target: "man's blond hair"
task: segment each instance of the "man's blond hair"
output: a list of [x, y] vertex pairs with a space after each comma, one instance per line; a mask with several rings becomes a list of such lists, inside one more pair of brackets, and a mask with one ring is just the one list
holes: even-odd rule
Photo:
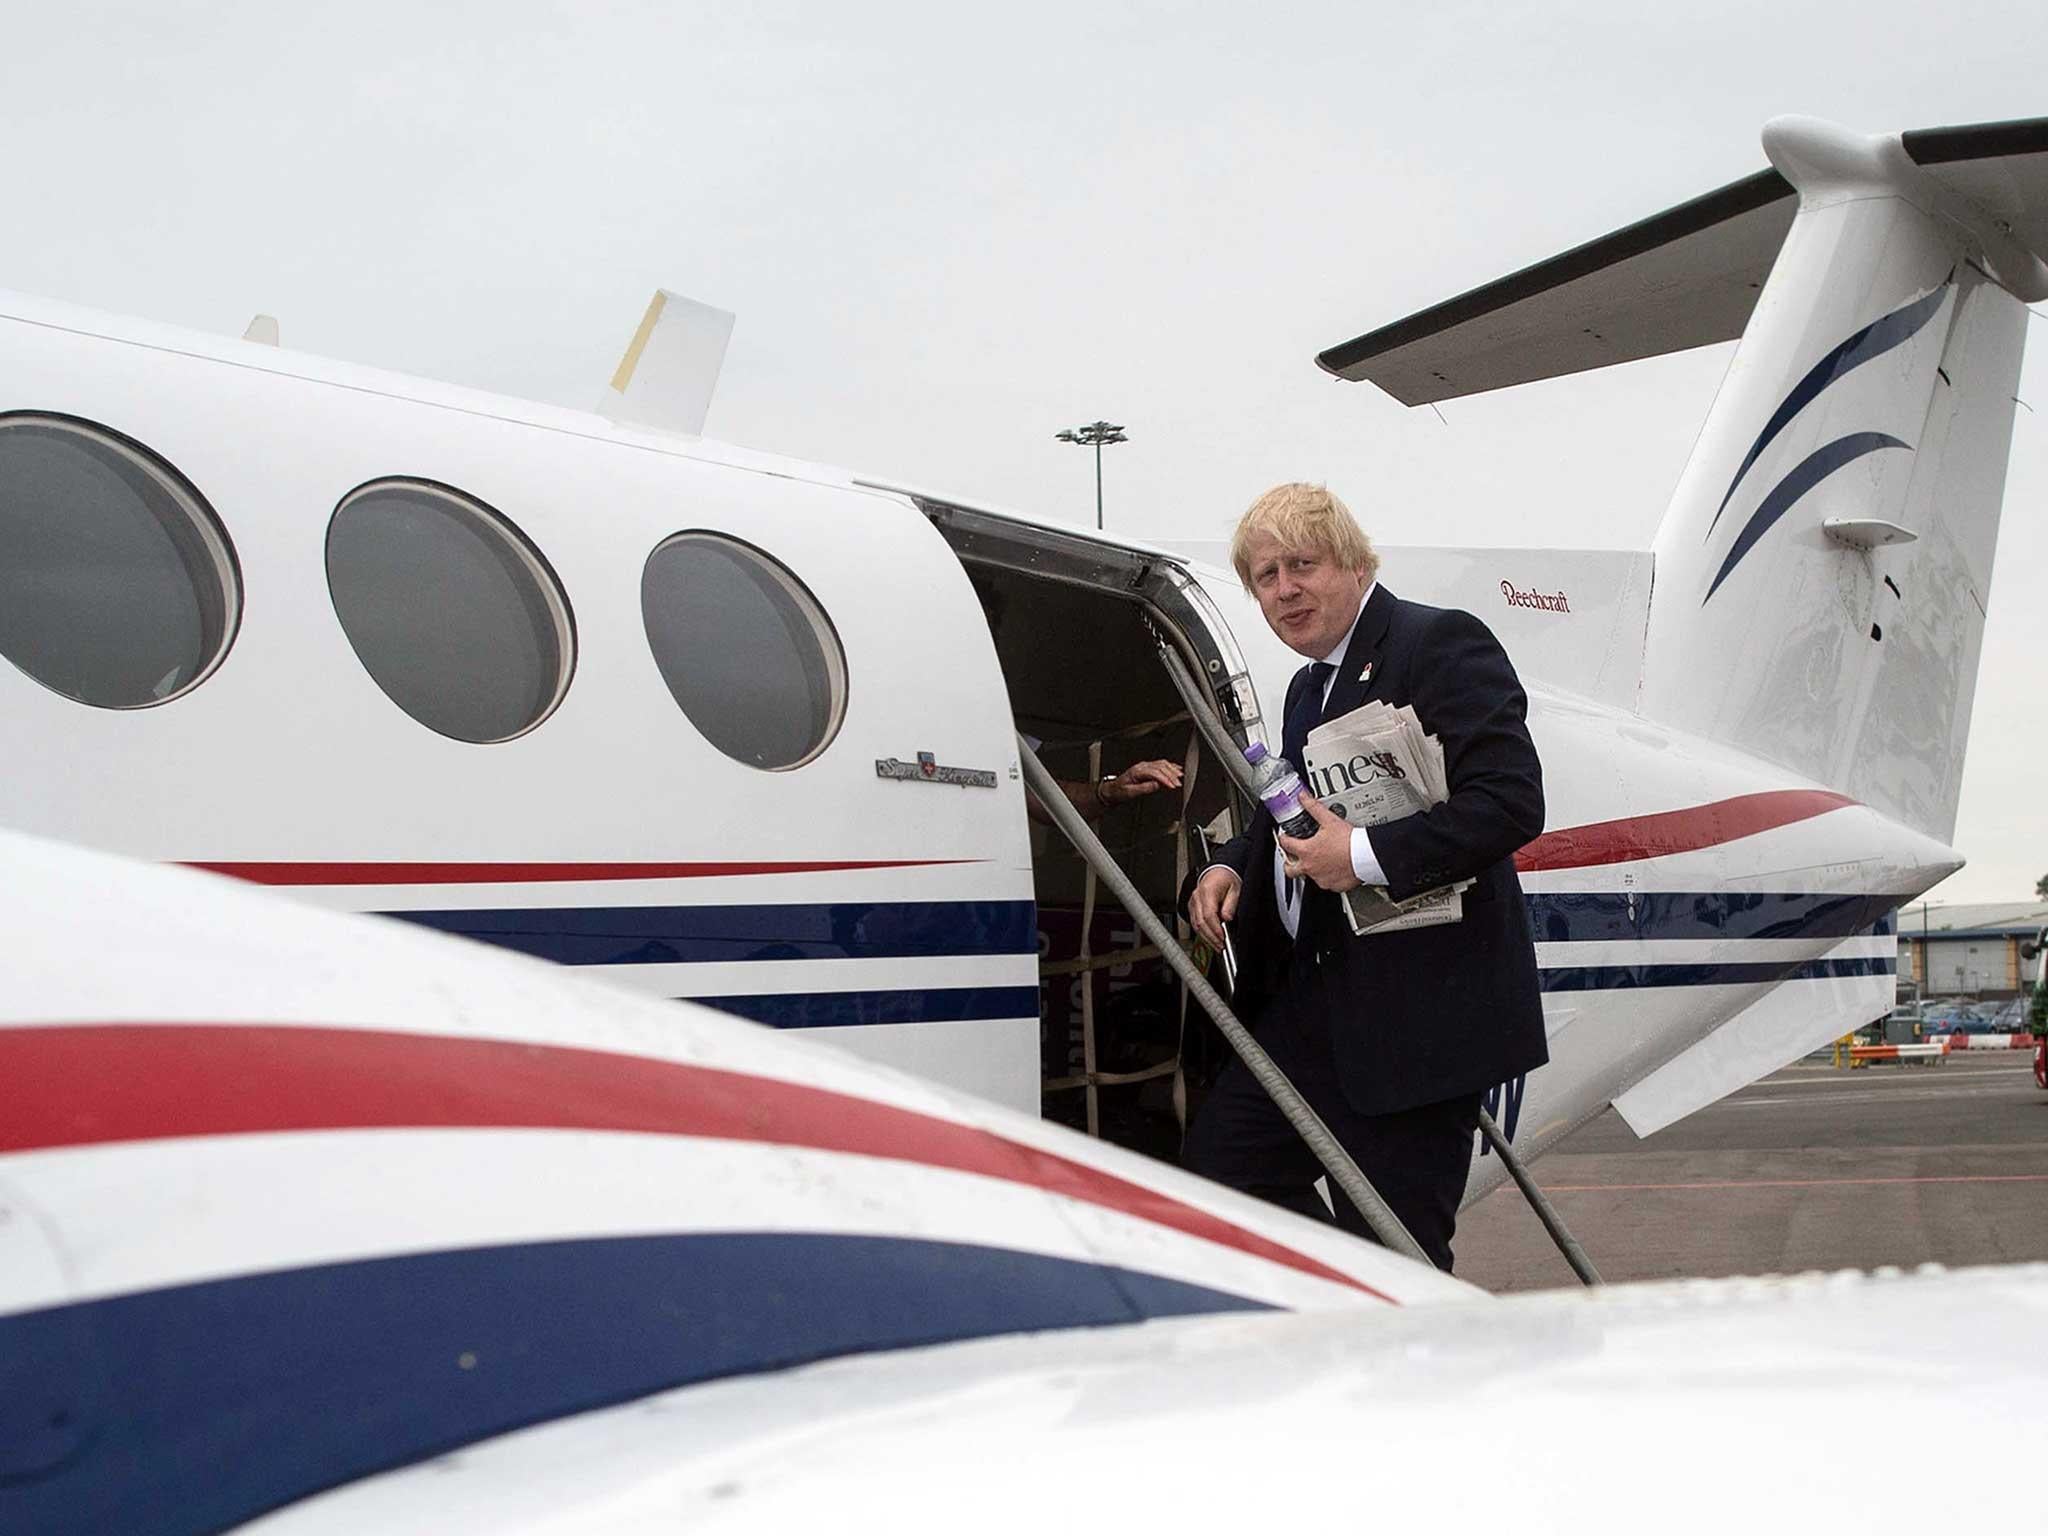
[[1380, 560], [1345, 504], [1324, 486], [1297, 482], [1279, 485], [1260, 496], [1242, 516], [1232, 537], [1230, 553], [1234, 568], [1248, 592], [1252, 586], [1248, 552], [1251, 544], [1262, 535], [1271, 537], [1285, 548], [1328, 556], [1346, 570], [1363, 570], [1369, 584], [1375, 578]]

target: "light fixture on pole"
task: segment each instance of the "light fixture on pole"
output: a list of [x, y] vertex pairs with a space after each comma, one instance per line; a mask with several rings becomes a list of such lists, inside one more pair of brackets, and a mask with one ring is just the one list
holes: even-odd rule
[[1106, 444], [1122, 443], [1128, 440], [1123, 427], [1098, 420], [1080, 428], [1062, 430], [1055, 435], [1057, 440], [1093, 447], [1095, 451], [1097, 502], [1097, 526], [1099, 531], [1104, 526], [1103, 517], [1101, 465], [1101, 449]]

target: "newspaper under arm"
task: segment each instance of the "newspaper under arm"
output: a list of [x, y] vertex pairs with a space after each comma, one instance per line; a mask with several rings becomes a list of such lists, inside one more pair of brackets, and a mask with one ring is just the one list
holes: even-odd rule
[[[1370, 827], [1402, 819], [1448, 798], [1440, 741], [1424, 731], [1411, 706], [1392, 707], [1374, 700], [1345, 715], [1316, 727], [1306, 739], [1303, 770], [1311, 791], [1333, 813], [1355, 827]], [[1362, 886], [1343, 895], [1346, 914], [1354, 934], [1382, 933], [1461, 921], [1463, 914], [1461, 893], [1472, 881], [1465, 880], [1396, 902], [1384, 886]]]

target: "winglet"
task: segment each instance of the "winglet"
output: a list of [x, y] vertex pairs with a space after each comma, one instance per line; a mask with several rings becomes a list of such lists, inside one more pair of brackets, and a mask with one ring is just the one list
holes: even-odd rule
[[688, 435], [701, 435], [735, 320], [734, 313], [719, 310], [665, 290], [656, 291], [597, 408], [600, 414], [615, 422]]

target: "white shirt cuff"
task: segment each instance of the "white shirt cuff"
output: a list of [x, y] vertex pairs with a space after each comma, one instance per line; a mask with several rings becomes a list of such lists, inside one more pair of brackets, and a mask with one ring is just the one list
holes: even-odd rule
[[1353, 828], [1351, 832], [1351, 863], [1354, 874], [1362, 884], [1372, 886], [1384, 886], [1389, 882], [1372, 848], [1367, 828]]
[[1218, 860], [1206, 866], [1197, 874], [1196, 885], [1212, 870], [1222, 869], [1241, 885], [1242, 879], [1234, 868]]

